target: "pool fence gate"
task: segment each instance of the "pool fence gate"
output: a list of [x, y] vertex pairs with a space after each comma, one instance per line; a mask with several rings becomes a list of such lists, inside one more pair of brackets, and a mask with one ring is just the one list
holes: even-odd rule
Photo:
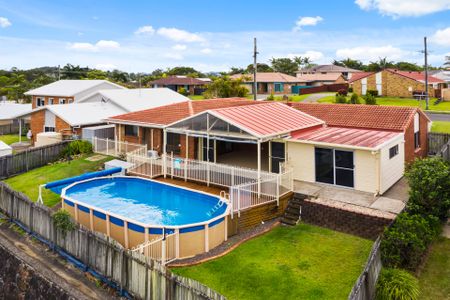
[[[176, 275], [160, 263], [137, 251], [126, 250], [118, 243], [102, 234], [91, 231], [77, 224], [76, 229], [65, 234], [54, 225], [50, 208], [33, 202], [25, 195], [14, 190], [5, 183], [0, 181], [0, 210], [9, 217], [11, 221], [19, 225], [30, 234], [46, 244], [85, 271], [90, 273], [119, 290], [128, 292], [134, 297], [140, 299], [214, 299], [221, 300], [226, 298], [206, 286], [194, 280]], [[176, 238], [176, 236], [166, 236], [166, 247], [170, 248], [173, 243], [167, 241]], [[167, 261], [171, 259], [173, 250], [168, 249], [162, 253], [170, 253], [165, 257]]]

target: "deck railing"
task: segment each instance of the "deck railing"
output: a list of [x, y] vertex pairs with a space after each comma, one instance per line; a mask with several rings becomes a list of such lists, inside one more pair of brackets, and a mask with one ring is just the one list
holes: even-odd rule
[[132, 248], [132, 252], [137, 252], [153, 259], [159, 262], [163, 265], [165, 265], [179, 258], [179, 233], [180, 232], [176, 231], [170, 234], [165, 234], [162, 236], [136, 246], [137, 247]]
[[92, 140], [93, 150], [95, 153], [99, 153], [113, 156], [117, 157], [131, 153], [141, 156], [145, 157], [147, 154], [147, 146], [145, 145], [120, 141], [113, 139], [105, 139], [94, 137]]

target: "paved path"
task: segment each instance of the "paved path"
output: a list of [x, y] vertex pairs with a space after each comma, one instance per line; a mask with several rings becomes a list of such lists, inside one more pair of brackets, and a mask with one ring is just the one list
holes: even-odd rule
[[446, 121], [450, 122], [450, 114], [434, 113], [426, 112], [426, 115], [433, 121]]
[[316, 102], [320, 99], [328, 96], [332, 96], [336, 94], [334, 93], [314, 93], [316, 94], [312, 94], [304, 99], [302, 102]]

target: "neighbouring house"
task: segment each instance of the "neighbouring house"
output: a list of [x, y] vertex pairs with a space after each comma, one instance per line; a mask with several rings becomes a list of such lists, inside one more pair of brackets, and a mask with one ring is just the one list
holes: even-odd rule
[[189, 95], [200, 95], [205, 91], [205, 86], [211, 82], [211, 81], [204, 78], [193, 78], [185, 76], [171, 76], [162, 78], [152, 81], [149, 83], [152, 88], [165, 87], [177, 92], [180, 92], [183, 88]]
[[[377, 90], [379, 96], [397, 97], [412, 98], [416, 94], [422, 94], [425, 90], [425, 72], [407, 71], [401, 71], [394, 69], [386, 69], [379, 72], [369, 72], [353, 76], [349, 81], [350, 86], [353, 87], [354, 92], [360, 95], [366, 95], [368, 90]], [[445, 82], [442, 80], [429, 75], [428, 74], [429, 94], [432, 97], [439, 96], [440, 98], [441, 90]]]
[[[55, 132], [62, 135], [61, 137], [75, 135], [80, 136], [82, 132], [81, 127], [104, 124], [103, 119], [116, 115], [181, 102], [189, 101], [190, 100], [186, 97], [166, 88], [159, 88], [155, 89], [120, 89], [100, 90], [85, 96], [84, 98], [78, 99], [76, 103], [71, 103], [68, 108], [57, 107], [61, 105], [54, 105], [44, 106], [36, 108], [25, 115], [31, 116], [32, 143], [35, 143], [39, 134], [44, 132]], [[87, 111], [92, 107], [92, 111]], [[70, 114], [70, 119], [67, 115]]]
[[324, 104], [293, 102], [288, 104], [301, 111], [325, 121], [329, 126], [358, 129], [369, 129], [403, 133], [405, 141], [404, 152], [405, 162], [410, 162], [419, 157], [426, 157], [428, 152], [428, 134], [431, 123], [430, 119], [426, 115], [421, 109], [413, 107], [379, 106], [335, 104]]
[[126, 88], [106, 80], [60, 80], [26, 92], [25, 95], [32, 97], [32, 108], [40, 107], [45, 105], [66, 104], [74, 103], [88, 95], [100, 90], [113, 89], [124, 89]]
[[[300, 79], [283, 73], [277, 72], [259, 72], [256, 74], [257, 88], [257, 94], [286, 94], [297, 93], [297, 87], [302, 85]], [[235, 74], [229, 77], [235, 79], [243, 79], [243, 85], [253, 94], [254, 82], [253, 78], [253, 74]]]
[[338, 74], [342, 75], [345, 80], [347, 80], [351, 79], [353, 75], [362, 72], [362, 71], [350, 68], [338, 66], [331, 64], [329, 65], [320, 65], [302, 69], [301, 69], [295, 73], [297, 77], [301, 77], [302, 75], [313, 74], [320, 74], [325, 75], [334, 74]]
[[11, 155], [13, 151], [12, 147], [7, 144], [4, 142], [0, 140], [0, 157], [8, 155]]
[[150, 149], [156, 150], [162, 155], [205, 161], [277, 173], [286, 167], [293, 169], [294, 180], [331, 184], [381, 195], [403, 176], [405, 161], [405, 133], [401, 130], [395, 131], [374, 126], [367, 128], [352, 128], [344, 126], [332, 126], [324, 120], [305, 112], [282, 103], [236, 99], [216, 99], [177, 104], [108, 118], [108, 122], [119, 125], [117, 139], [150, 145]]
[[450, 70], [429, 70], [428, 72], [431, 76], [442, 80], [448, 84], [446, 85], [450, 84]]
[[[32, 105], [30, 104], [21, 104], [13, 102], [7, 101], [0, 101], [0, 126], [3, 125], [18, 125], [19, 121], [17, 117], [23, 114], [32, 110]], [[28, 118], [23, 120], [23, 122], [28, 123], [29, 123], [29, 119]]]
[[343, 84], [347, 82], [343, 75], [340, 73], [333, 73], [323, 74], [319, 73], [313, 74], [305, 74], [297, 73], [297, 77], [299, 81], [300, 79], [300, 84], [304, 86], [317, 86], [335, 84]]

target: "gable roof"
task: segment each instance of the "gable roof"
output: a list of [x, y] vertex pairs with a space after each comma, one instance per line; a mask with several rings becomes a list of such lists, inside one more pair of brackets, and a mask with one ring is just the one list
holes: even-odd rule
[[165, 85], [203, 85], [208, 83], [207, 81], [189, 77], [181, 76], [168, 76], [170, 77], [162, 78], [158, 79], [150, 82], [150, 84]]
[[[394, 69], [386, 69], [386, 71], [403, 76], [416, 81], [424, 83], [425, 81], [425, 72], [421, 71], [422, 72], [412, 71], [402, 71]], [[428, 75], [428, 82], [431, 83], [444, 83], [446, 82], [438, 78], [434, 77], [429, 74]]]
[[425, 115], [419, 108], [394, 106], [346, 104], [332, 104], [310, 103], [291, 102], [289, 105], [301, 111], [325, 121], [330, 126], [358, 128], [398, 131], [404, 131], [409, 125], [415, 114], [418, 113]]
[[355, 69], [330, 64], [328, 65], [320, 65], [309, 68], [300, 69], [297, 73], [306, 72], [310, 73], [321, 72], [327, 72], [331, 73], [335, 72], [340, 73], [346, 72], [353, 73], [363, 72], [362, 71]]
[[[256, 81], [259, 82], [270, 82], [291, 83], [297, 83], [301, 81], [297, 78], [293, 76], [286, 74], [278, 72], [257, 72], [256, 75]], [[235, 74], [230, 76], [230, 78], [234, 79], [238, 79], [243, 78], [244, 83], [245, 82], [253, 82], [253, 74]]]
[[119, 115], [108, 118], [108, 121], [112, 123], [130, 123], [142, 125], [157, 126], [164, 126], [210, 109], [230, 107], [246, 105], [260, 104], [263, 102], [259, 101], [249, 100], [245, 98], [220, 98], [216, 99], [188, 101], [167, 105], [145, 110]]
[[99, 85], [105, 83], [115, 87], [115, 88], [126, 89], [121, 86], [106, 80], [60, 80], [54, 82], [32, 90], [26, 92], [25, 95], [48, 96], [74, 96], [79, 93]]
[[146, 88], [144, 89], [111, 89], [98, 91], [79, 100], [78, 102], [81, 103], [88, 101], [95, 95], [99, 95], [102, 97], [102, 101], [110, 101], [129, 112], [152, 108], [164, 105], [182, 102], [190, 99], [168, 88]]
[[267, 102], [259, 105], [250, 105], [234, 107], [216, 109], [208, 111], [215, 116], [257, 137], [267, 137], [275, 135], [283, 134], [302, 129], [325, 124], [325, 122], [314, 117], [285, 105], [285, 104], [275, 102], [273, 103]]
[[328, 73], [326, 74], [317, 73], [313, 74], [297, 74], [297, 79], [301, 82], [307, 82], [324, 81], [328, 81], [333, 82], [337, 80], [341, 77], [342, 77], [341, 73]]
[[30, 104], [22, 104], [7, 102], [0, 102], [0, 120], [10, 120], [31, 111], [32, 109], [32, 105]]
[[377, 150], [384, 144], [404, 134], [403, 133], [388, 131], [350, 128], [330, 127], [324, 127], [316, 129], [298, 132], [299, 133], [292, 134], [290, 140], [312, 143], [316, 145], [321, 143], [324, 144], [330, 144], [344, 146], [364, 148], [372, 150]]
[[349, 83], [351, 83], [358, 80], [365, 78], [373, 74], [375, 74], [375, 72], [360, 72], [358, 73], [352, 74], [351, 78], [349, 79]]

